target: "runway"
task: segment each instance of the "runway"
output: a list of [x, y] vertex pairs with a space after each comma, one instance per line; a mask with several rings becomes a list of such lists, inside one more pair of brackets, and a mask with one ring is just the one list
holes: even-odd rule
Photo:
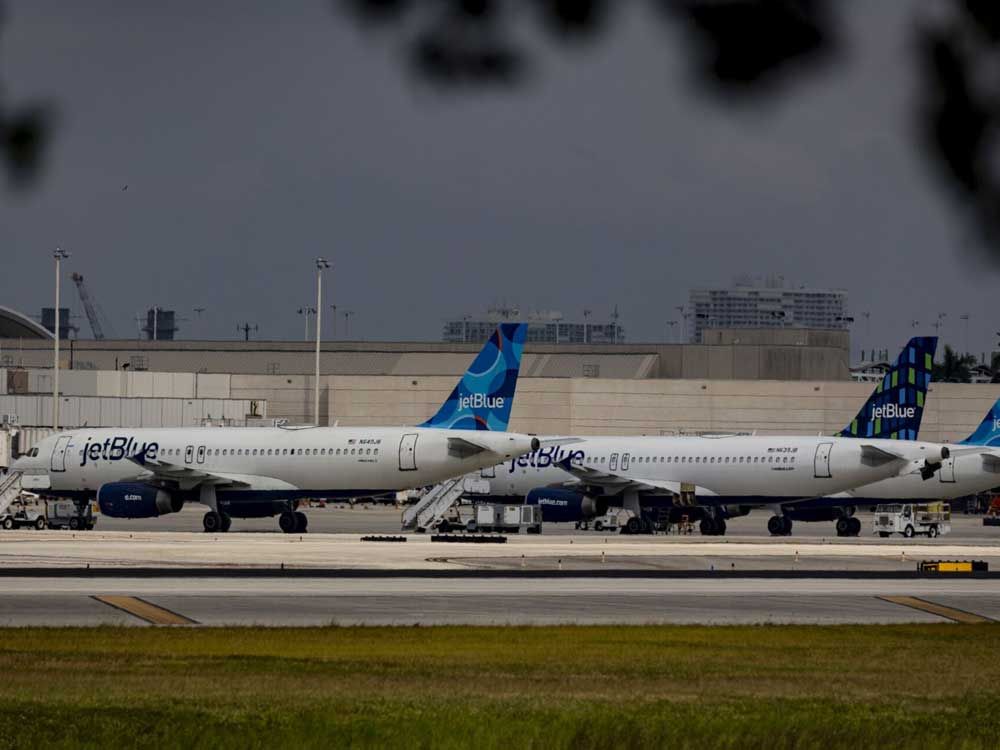
[[982, 559], [1000, 571], [1000, 534], [973, 518], [956, 519], [956, 533], [939, 539], [839, 539], [814, 533], [775, 539], [754, 533], [758, 519], [736, 519], [727, 537], [674, 536], [634, 537], [575, 532], [564, 525], [540, 536], [509, 536], [506, 544], [436, 543], [428, 535], [410, 535], [402, 543], [361, 542], [361, 533], [397, 533], [398, 512], [381, 508], [342, 510], [311, 510], [311, 528], [333, 528], [349, 519], [358, 532], [291, 535], [261, 531], [212, 535], [199, 532], [200, 514], [176, 514], [189, 531], [159, 531], [155, 521], [131, 522], [135, 529], [109, 530], [104, 518], [96, 532], [22, 531], [0, 533], [0, 625], [25, 626], [118, 624], [135, 626], [541, 624], [662, 624], [984, 622], [1000, 618], [1000, 577], [976, 579], [916, 579], [916, 562], [925, 559]]
[[11, 626], [90, 625], [137, 625], [162, 624], [154, 617], [134, 614], [101, 600], [113, 597], [132, 599], [185, 620], [192, 625], [469, 625], [616, 624], [817, 624], [991, 621], [1000, 618], [1000, 580], [911, 581], [783, 580], [752, 579], [690, 580], [587, 578], [522, 579], [515, 576], [502, 578], [276, 579], [74, 579], [0, 578], [0, 625]]

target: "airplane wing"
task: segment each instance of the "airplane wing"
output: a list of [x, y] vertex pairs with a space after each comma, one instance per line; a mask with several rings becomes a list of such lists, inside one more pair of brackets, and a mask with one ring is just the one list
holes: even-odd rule
[[141, 470], [132, 480], [182, 490], [190, 490], [205, 484], [243, 489], [278, 490], [297, 489], [294, 485], [270, 477], [219, 472], [208, 472], [203, 470], [139, 456], [129, 457]]
[[[628, 477], [579, 465], [574, 465], [568, 457], [556, 465], [576, 478], [580, 484], [601, 488], [605, 494], [620, 494], [627, 491], [634, 491], [650, 494], [667, 494], [680, 495], [682, 491], [682, 483], [677, 481]], [[694, 486], [696, 496], [717, 496], [716, 492], [701, 486], [685, 485], [685, 491]]]

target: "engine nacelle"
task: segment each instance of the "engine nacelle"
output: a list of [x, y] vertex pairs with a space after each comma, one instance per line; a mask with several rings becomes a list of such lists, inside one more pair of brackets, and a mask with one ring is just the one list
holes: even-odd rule
[[111, 518], [150, 518], [180, 511], [184, 503], [183, 499], [151, 485], [140, 483], [109, 483], [101, 486], [98, 492], [98, 503], [101, 513]]
[[543, 521], [550, 522], [575, 522], [589, 519], [607, 512], [608, 504], [606, 500], [593, 498], [573, 491], [564, 489], [536, 488], [529, 492], [525, 500], [525, 505], [536, 505], [542, 508]]

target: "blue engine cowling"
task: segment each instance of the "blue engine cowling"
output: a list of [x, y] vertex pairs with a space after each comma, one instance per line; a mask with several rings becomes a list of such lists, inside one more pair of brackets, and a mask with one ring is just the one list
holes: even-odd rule
[[525, 505], [539, 505], [542, 509], [543, 522], [575, 522], [589, 519], [607, 512], [608, 502], [603, 499], [597, 499], [569, 490], [561, 489], [537, 488], [530, 491], [525, 499]]
[[184, 504], [182, 499], [151, 485], [140, 483], [109, 483], [101, 486], [98, 492], [98, 503], [101, 513], [111, 518], [150, 518], [180, 511]]

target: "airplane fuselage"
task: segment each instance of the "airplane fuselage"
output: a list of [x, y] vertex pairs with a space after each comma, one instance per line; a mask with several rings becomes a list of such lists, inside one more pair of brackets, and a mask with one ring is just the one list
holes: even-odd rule
[[[573, 464], [630, 479], [685, 483], [697, 488], [697, 502], [708, 504], [753, 503], [775, 503], [842, 492], [894, 476], [912, 461], [922, 462], [924, 456], [940, 452], [940, 445], [913, 441], [797, 436], [645, 437], [587, 437], [561, 447], [547, 447], [480, 471], [480, 477], [489, 481], [491, 497], [524, 498], [533, 488], [571, 484], [575, 479], [556, 464], [570, 454]], [[863, 456], [862, 446], [871, 446], [906, 458], [873, 464]]]
[[[133, 480], [145, 472], [133, 459], [141, 454], [151, 464], [166, 464], [195, 473], [233, 478], [236, 484], [247, 484], [252, 491], [291, 497], [325, 497], [370, 495], [429, 485], [531, 450], [531, 437], [514, 434], [410, 427], [219, 428], [107, 429], [80, 429], [54, 436], [40, 443], [37, 458], [19, 460], [18, 468], [27, 472], [23, 485], [32, 489], [32, 476], [47, 475], [49, 487], [36, 487], [54, 495], [94, 495], [103, 484]], [[478, 452], [456, 451], [455, 439], [487, 448]]]

